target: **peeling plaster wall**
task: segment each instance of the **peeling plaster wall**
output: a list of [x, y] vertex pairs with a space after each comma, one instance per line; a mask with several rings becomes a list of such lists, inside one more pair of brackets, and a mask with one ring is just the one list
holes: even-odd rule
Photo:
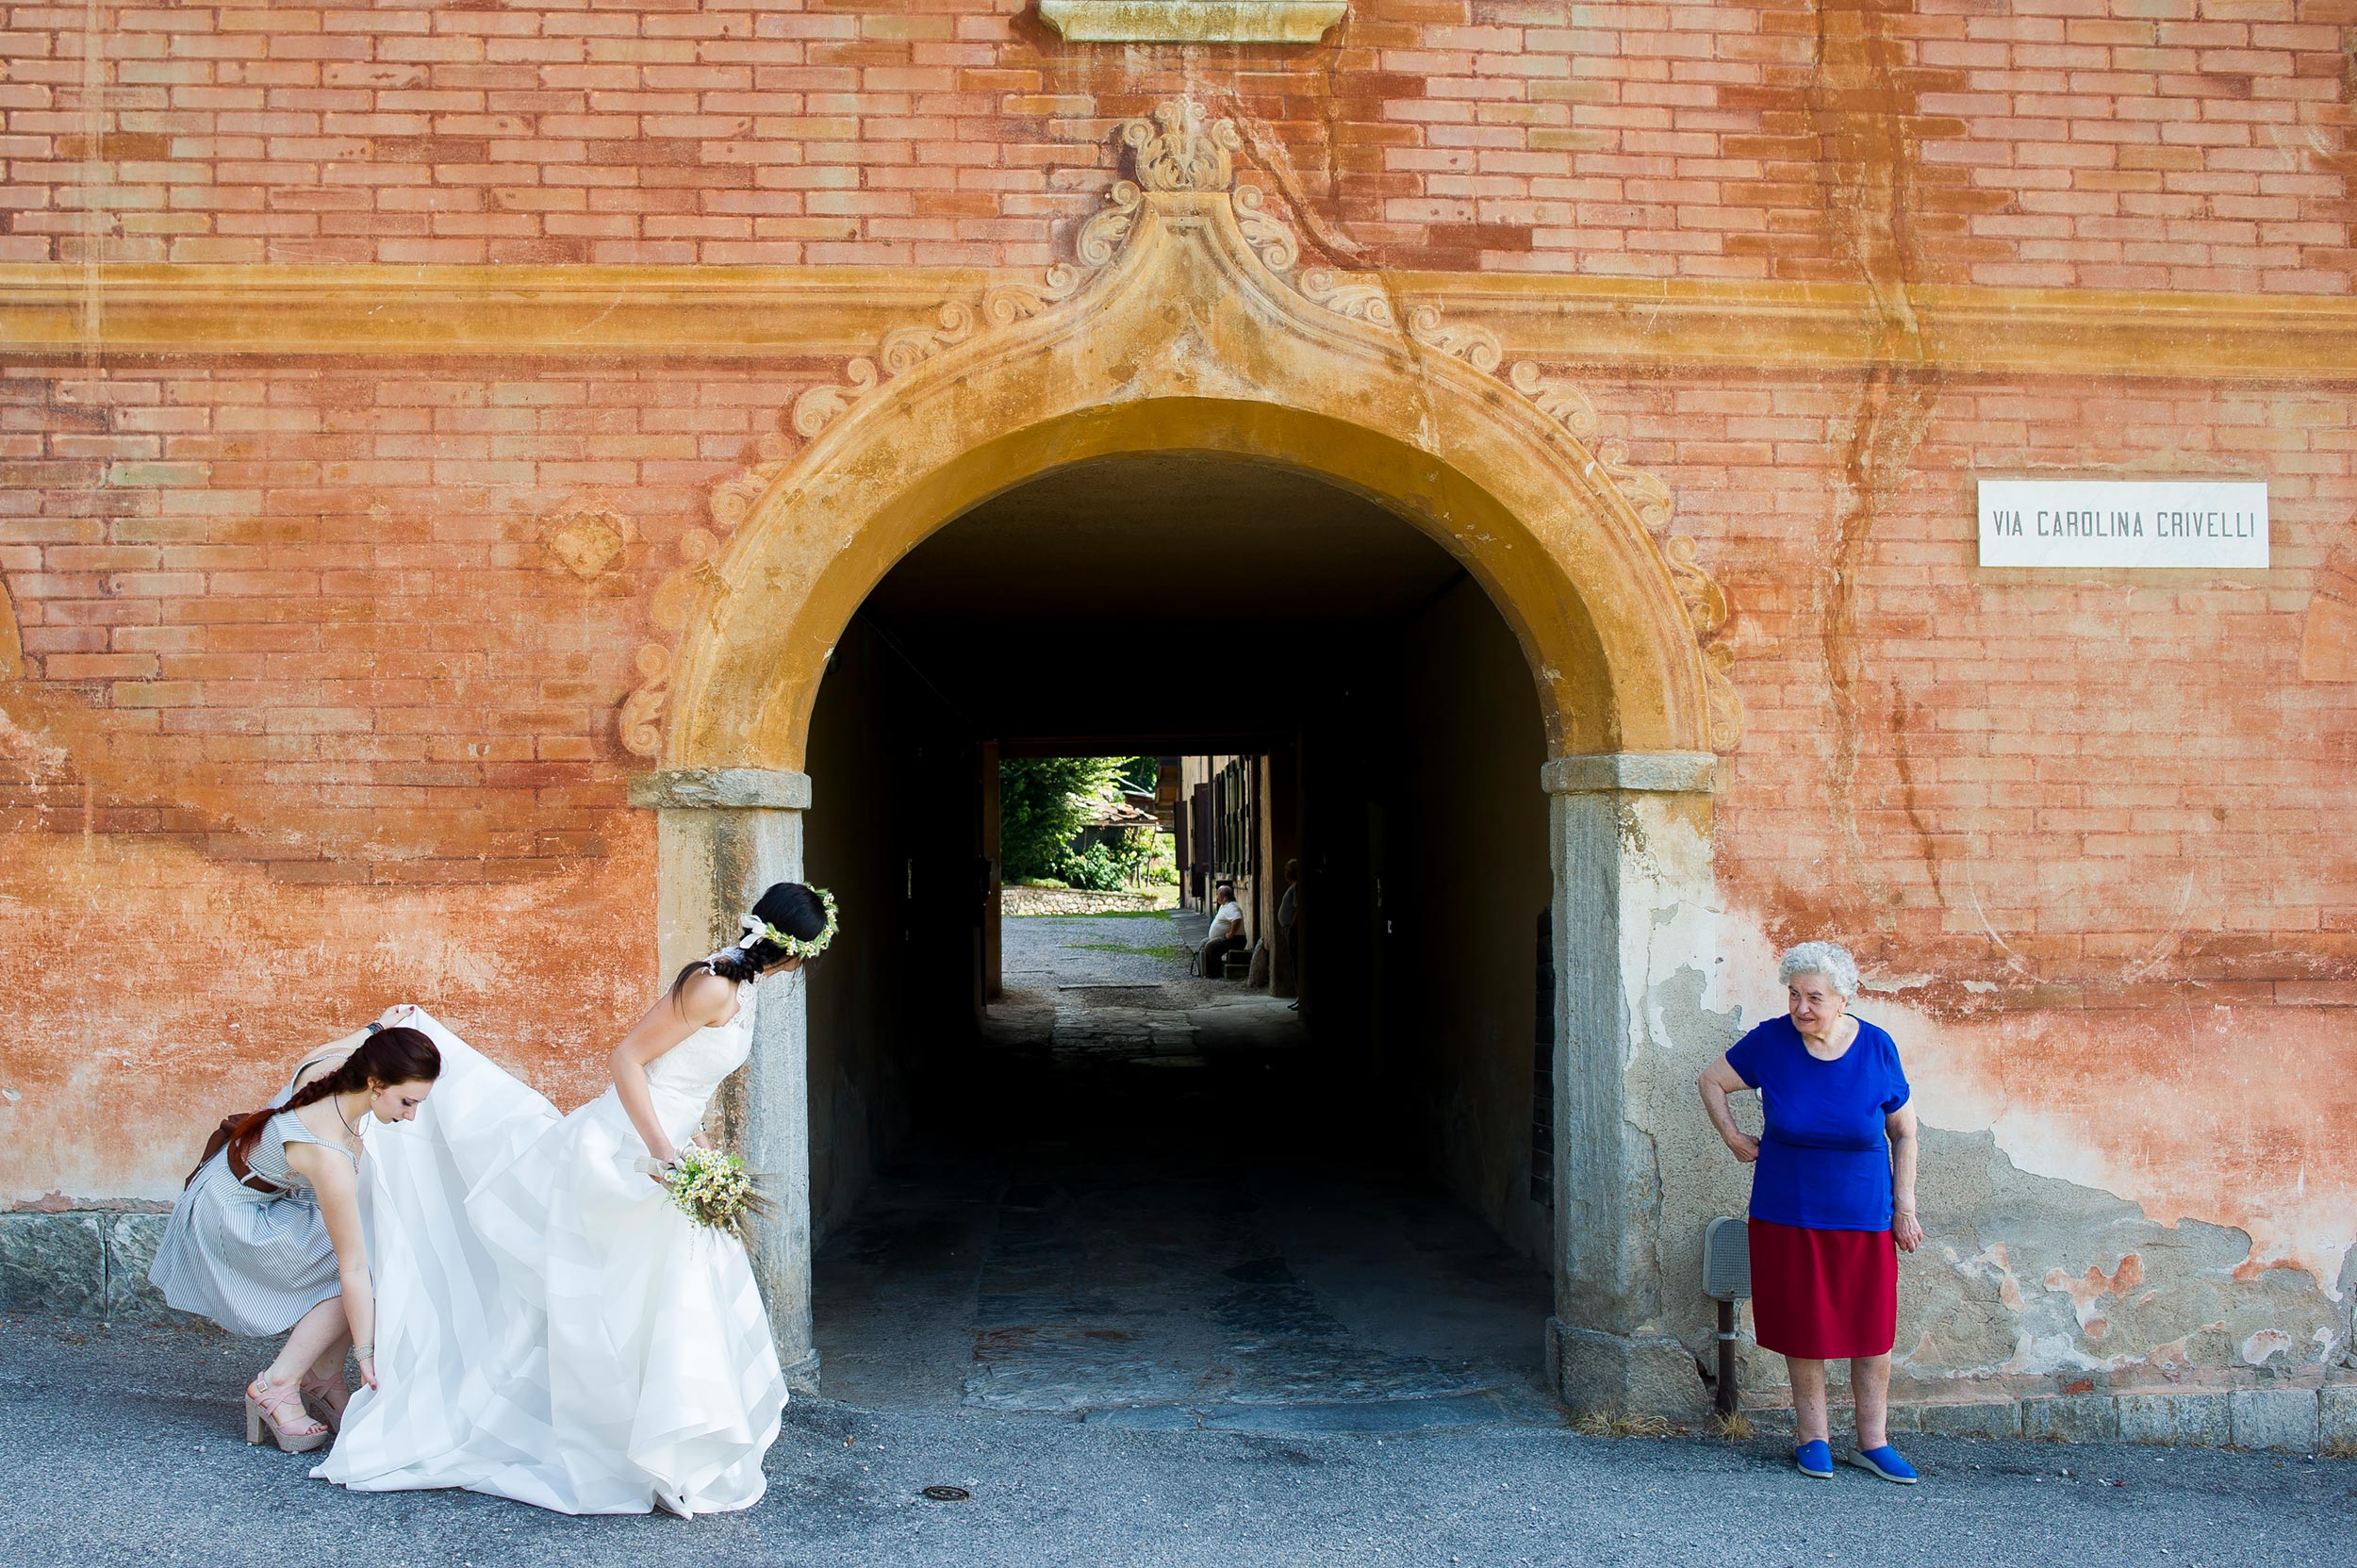
[[[1924, 1132], [1919, 1190], [1927, 1242], [1901, 1265], [1898, 1395], [1928, 1399], [2311, 1383], [2351, 1363], [2352, 1197], [2346, 1170], [2251, 1171], [2253, 1185], [2233, 1206], [2189, 1207], [2184, 1189], [2203, 1168], [2189, 1150], [2214, 1151], [2223, 1164], [2268, 1147], [2266, 1129], [2237, 1126], [2255, 1100], [2279, 1099], [2298, 1131], [2327, 1135], [2332, 1086], [2246, 1063], [2234, 1069], [2251, 1095], [2215, 1094], [2197, 1116], [2189, 1099], [2059, 1104], [2034, 1070], [2023, 1077], [2019, 1112], [1986, 1097], [1982, 1064], [2009, 1057], [2007, 1032], [1957, 1027], [1875, 991], [1872, 975], [1854, 1010], [1893, 1032], [1908, 1067]], [[1750, 1173], [1727, 1155], [1701, 1115], [1690, 1076], [1745, 1028], [1782, 1010], [1773, 972], [1775, 945], [1758, 926], [1731, 914], [1719, 919], [1715, 985], [1694, 966], [1668, 967], [1652, 990], [1641, 1119], [1662, 1172], [1664, 1225], [1657, 1243], [1668, 1329], [1707, 1354], [1707, 1311], [1699, 1291], [1701, 1221], [1745, 1211]], [[1772, 1403], [1784, 1376], [1780, 1357], [1747, 1353], [1743, 1386]], [[2136, 1166], [2105, 1160], [2089, 1129], [2136, 1139], [2148, 1157]], [[1739, 1121], [1758, 1130], [1756, 1097], [1738, 1098]], [[2266, 1047], [2240, 1038], [2218, 1048], [2245, 1057]], [[2103, 1042], [2076, 1034], [2073, 1048], [2100, 1052]], [[2258, 1216], [2249, 1224], [2218, 1223], [2220, 1213]], [[1673, 942], [1670, 960], [1705, 949]]]
[[6, 910], [0, 984], [11, 1000], [0, 1048], [0, 1207], [69, 1207], [173, 1197], [220, 1116], [264, 1103], [306, 1051], [403, 1000], [420, 1001], [482, 1050], [568, 1109], [602, 1090], [611, 1045], [654, 995], [652, 819], [645, 814], [615, 813], [609, 856], [529, 881], [431, 888], [288, 884], [249, 865], [218, 863], [170, 840], [114, 834], [73, 835], [20, 831], [0, 834], [0, 909]]

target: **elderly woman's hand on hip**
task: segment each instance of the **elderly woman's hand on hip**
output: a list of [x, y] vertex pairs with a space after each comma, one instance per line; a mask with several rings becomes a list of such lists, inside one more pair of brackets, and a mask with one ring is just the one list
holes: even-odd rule
[[1744, 1091], [1749, 1086], [1723, 1057], [1704, 1069], [1696, 1082], [1709, 1118], [1730, 1150], [1740, 1163], [1751, 1164], [1758, 1160], [1759, 1138], [1743, 1131], [1737, 1126], [1728, 1104], [1728, 1095]]

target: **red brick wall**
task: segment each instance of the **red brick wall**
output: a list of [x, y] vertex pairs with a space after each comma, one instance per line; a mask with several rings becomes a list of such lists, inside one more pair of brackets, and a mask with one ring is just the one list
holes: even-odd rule
[[[217, 858], [254, 859], [278, 881], [454, 882], [534, 875], [604, 850], [605, 817], [620, 803], [616, 706], [639, 679], [631, 657], [649, 634], [646, 597], [682, 528], [702, 519], [707, 488], [750, 457], [800, 384], [779, 372], [511, 367], [429, 369], [74, 370], [17, 364], [0, 372], [0, 558], [47, 721], [73, 734], [82, 789], [62, 793], [20, 761], [14, 788], [0, 790], [14, 823], [172, 834]], [[547, 546], [550, 531], [581, 509], [611, 510], [632, 540], [593, 580], [583, 582]]]
[[1738, 278], [1853, 278], [1863, 266], [1932, 281], [2346, 294], [2350, 289], [2349, 0], [1739, 0], [1673, 6], [1539, 3], [1363, 0], [1315, 47], [1193, 50], [1065, 46], [1021, 0], [881, 0], [751, 7], [637, 0], [628, 6], [7, 6], [0, 36], [0, 261], [1043, 264], [1061, 255], [1055, 229], [1093, 211], [1115, 172], [1111, 125], [1183, 88], [1245, 124], [1255, 161], [1349, 264]]

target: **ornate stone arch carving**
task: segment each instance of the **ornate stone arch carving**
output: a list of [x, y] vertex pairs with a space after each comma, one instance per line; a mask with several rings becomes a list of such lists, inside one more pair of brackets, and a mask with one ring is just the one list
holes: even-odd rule
[[1253, 186], [1235, 183], [1236, 131], [1181, 98], [1120, 129], [1132, 171], [1078, 234], [1073, 261], [944, 304], [796, 400], [790, 424], [806, 444], [736, 473], [712, 491], [710, 528], [691, 528], [651, 609], [658, 633], [679, 632], [678, 652], [652, 639], [637, 654], [643, 681], [620, 713], [625, 746], [675, 767], [799, 767], [811, 701], [835, 638], [874, 583], [917, 540], [981, 499], [1063, 462], [1136, 449], [1226, 451], [1311, 470], [1375, 498], [1426, 527], [1484, 583], [1530, 657], [1556, 751], [1732, 751], [1742, 714], [1719, 636], [1727, 602], [1673, 526], [1673, 494], [1607, 439], [1582, 390], [1511, 355], [1488, 329], [1452, 324], [1431, 306], [1399, 309], [1380, 276], [1302, 267], [1300, 242]]

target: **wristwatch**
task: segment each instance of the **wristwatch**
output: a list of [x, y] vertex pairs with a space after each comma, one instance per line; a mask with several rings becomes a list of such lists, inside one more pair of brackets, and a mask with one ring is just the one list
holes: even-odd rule
[[364, 1027], [367, 1034], [372, 1035], [380, 1032], [386, 1027], [381, 1021], [371, 1020]]

